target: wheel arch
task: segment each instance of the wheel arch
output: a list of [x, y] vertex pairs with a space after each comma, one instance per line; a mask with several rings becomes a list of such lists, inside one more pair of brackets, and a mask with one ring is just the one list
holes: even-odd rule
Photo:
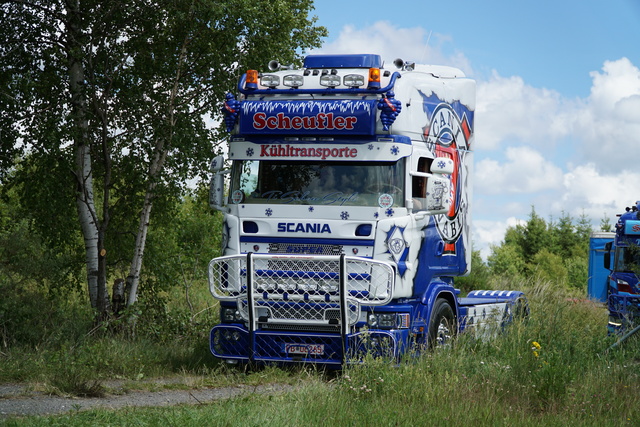
[[428, 320], [427, 325], [427, 330], [432, 320], [433, 312], [437, 299], [445, 299], [449, 304], [453, 310], [456, 321], [459, 319], [459, 307], [455, 293], [455, 289], [448, 283], [438, 281], [440, 282], [434, 282], [430, 284], [422, 298], [421, 302], [423, 307], [422, 316], [425, 320]]

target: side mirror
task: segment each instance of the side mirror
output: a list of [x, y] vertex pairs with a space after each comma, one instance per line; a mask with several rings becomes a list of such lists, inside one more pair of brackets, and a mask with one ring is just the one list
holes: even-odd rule
[[229, 172], [222, 170], [224, 166], [224, 156], [220, 155], [213, 159], [210, 166], [210, 170], [214, 173], [210, 181], [209, 202], [211, 208], [213, 209], [222, 211], [224, 204], [224, 175]]
[[213, 159], [210, 165], [210, 171], [216, 173], [214, 172], [219, 172], [224, 166], [224, 160], [225, 160], [223, 155], [219, 155]]
[[426, 205], [425, 210], [432, 214], [440, 214], [449, 212], [451, 204], [451, 198], [450, 194], [451, 188], [451, 181], [447, 175], [454, 174], [454, 164], [453, 160], [447, 157], [436, 157], [431, 164], [431, 172], [432, 176], [427, 180]]
[[454, 164], [453, 160], [447, 157], [436, 157], [433, 161], [431, 165], [431, 174], [453, 174], [454, 170]]

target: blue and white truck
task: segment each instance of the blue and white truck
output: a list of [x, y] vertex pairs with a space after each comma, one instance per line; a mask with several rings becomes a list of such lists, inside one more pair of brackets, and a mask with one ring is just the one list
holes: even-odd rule
[[469, 274], [471, 263], [470, 211], [475, 108], [475, 82], [452, 67], [417, 65], [397, 59], [388, 70], [376, 54], [353, 55], [308, 55], [300, 70], [271, 61], [267, 73], [250, 70], [240, 78], [236, 95], [228, 93], [223, 107], [229, 138], [227, 158], [220, 156], [212, 161], [211, 206], [223, 212], [223, 256], [213, 259], [209, 266], [210, 291], [220, 302], [220, 323], [211, 330], [210, 345], [213, 355], [229, 362], [287, 363], [302, 362], [338, 367], [369, 354], [398, 358], [409, 350], [444, 344], [459, 331], [474, 330], [481, 335], [501, 327], [527, 305], [523, 293], [516, 291], [475, 291], [463, 298], [454, 286], [454, 277]]
[[640, 200], [634, 206], [626, 208], [625, 212], [619, 215], [614, 232], [596, 232], [591, 235], [590, 244], [588, 296], [593, 300], [606, 303], [609, 313], [608, 329], [610, 333], [620, 333], [627, 332], [637, 325], [640, 314]]

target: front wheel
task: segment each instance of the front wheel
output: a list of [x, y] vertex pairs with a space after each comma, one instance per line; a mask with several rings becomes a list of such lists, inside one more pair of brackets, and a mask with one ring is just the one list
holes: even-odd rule
[[429, 348], [442, 348], [450, 345], [457, 332], [455, 314], [450, 304], [444, 299], [438, 298], [434, 306], [429, 327]]

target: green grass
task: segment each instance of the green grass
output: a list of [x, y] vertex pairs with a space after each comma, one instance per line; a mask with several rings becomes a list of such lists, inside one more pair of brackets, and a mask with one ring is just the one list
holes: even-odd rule
[[[479, 425], [637, 425], [640, 421], [640, 339], [633, 337], [617, 348], [606, 351], [616, 339], [606, 334], [607, 315], [604, 308], [583, 300], [548, 283], [534, 282], [511, 287], [525, 289], [530, 300], [531, 316], [525, 321], [516, 323], [494, 339], [480, 341], [469, 334], [459, 336], [454, 346], [411, 358], [395, 366], [386, 361], [371, 359], [362, 365], [348, 367], [338, 376], [329, 376], [303, 369], [284, 370], [270, 368], [250, 373], [235, 371], [215, 364], [192, 344], [192, 348], [181, 353], [148, 343], [137, 342], [117, 344], [119, 340], [94, 342], [90, 353], [100, 355], [100, 364], [117, 364], [107, 354], [107, 349], [115, 345], [116, 359], [125, 359], [131, 366], [126, 369], [107, 368], [99, 375], [154, 375], [194, 373], [202, 378], [201, 387], [240, 383], [261, 384], [280, 382], [300, 385], [297, 391], [269, 396], [251, 394], [205, 405], [139, 409], [96, 410], [49, 417], [31, 417], [7, 421], [7, 425], [84, 425], [99, 424], [122, 425], [232, 425], [247, 426], [270, 425], [457, 425], [467, 422]], [[186, 361], [191, 357], [198, 359], [197, 363]], [[152, 353], [159, 353], [156, 358], [148, 358]], [[180, 363], [170, 363], [173, 357]]]

